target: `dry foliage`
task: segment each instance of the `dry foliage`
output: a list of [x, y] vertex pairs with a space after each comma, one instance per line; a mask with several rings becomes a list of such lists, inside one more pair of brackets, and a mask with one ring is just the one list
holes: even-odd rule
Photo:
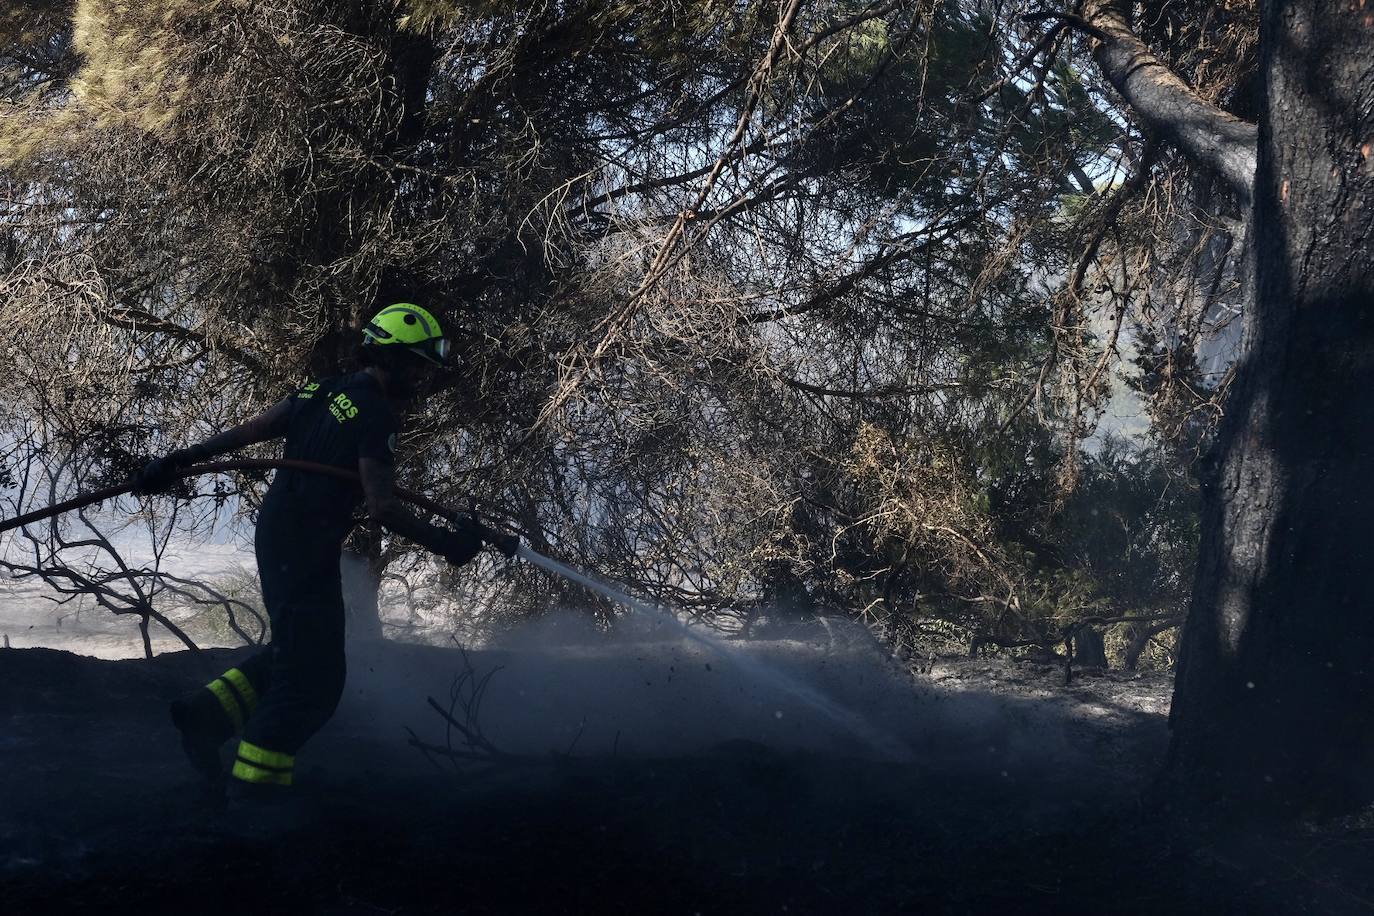
[[[1020, 21], [1030, 5], [887, 0], [817, 4], [419, 2], [317, 3], [81, 0], [32, 6], [0, 17], [0, 68], [13, 113], [0, 127], [2, 254], [5, 396], [32, 408], [36, 389], [109, 399], [108, 415], [82, 417], [91, 431], [118, 421], [123, 464], [205, 434], [266, 404], [306, 377], [349, 368], [354, 330], [377, 303], [409, 298], [435, 307], [458, 339], [461, 358], [408, 420], [403, 478], [518, 529], [533, 546], [721, 626], [739, 626], [767, 606], [860, 614], [899, 642], [929, 631], [1014, 644], [1058, 642], [1065, 626], [1107, 601], [1064, 536], [1063, 514], [1086, 473], [1081, 443], [1094, 432], [1130, 338], [1147, 370], [1141, 382], [1162, 425], [1193, 430], [1216, 399], [1179, 360], [1204, 344], [1231, 298], [1226, 205], [1133, 127], [1094, 76], [1084, 38]], [[1215, 99], [1240, 96], [1253, 48], [1249, 7], [1228, 2], [1208, 19], [1144, 10], [1143, 35], [1178, 48], [1173, 62]], [[489, 583], [486, 568], [451, 581], [490, 619], [526, 615], [570, 596], [526, 569]], [[402, 568], [404, 544], [371, 545]], [[1153, 599], [1116, 597], [1123, 613]], [[261, 485], [244, 481], [245, 512]]]

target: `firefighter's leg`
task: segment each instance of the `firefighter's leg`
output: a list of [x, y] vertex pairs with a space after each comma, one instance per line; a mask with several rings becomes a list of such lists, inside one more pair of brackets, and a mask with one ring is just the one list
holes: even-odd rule
[[213, 782], [219, 781], [224, 775], [219, 749], [231, 736], [241, 733], [267, 687], [270, 678], [271, 656], [270, 648], [265, 648], [205, 685], [171, 703], [171, 717], [181, 736], [182, 746], [188, 760], [201, 775]]
[[297, 600], [285, 606], [273, 619], [274, 635], [268, 688], [261, 698], [239, 744], [231, 772], [234, 786], [289, 786], [293, 779], [296, 752], [331, 717], [342, 694], [345, 676], [343, 605], [335, 576], [311, 601]]

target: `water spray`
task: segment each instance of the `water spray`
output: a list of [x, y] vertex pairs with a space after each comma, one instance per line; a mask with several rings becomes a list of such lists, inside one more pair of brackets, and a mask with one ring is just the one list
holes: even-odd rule
[[[641, 602], [611, 586], [537, 552], [512, 537], [482, 526], [485, 539], [507, 552], [546, 571], [572, 581], [623, 606], [647, 620], [668, 625], [685, 638], [704, 647], [759, 680], [800, 701], [887, 758], [908, 759], [911, 752], [899, 740], [873, 727], [868, 721], [798, 679], [685, 623], [669, 610]], [[359, 475], [344, 468], [291, 459], [236, 459], [199, 464], [178, 470], [178, 477], [189, 478], [209, 473], [293, 469], [360, 483]], [[54, 505], [0, 521], [0, 534], [127, 494], [133, 484], [125, 483], [82, 494]], [[396, 496], [449, 521], [457, 521], [463, 514], [419, 494], [396, 487]]]
[[522, 542], [515, 552], [516, 556], [545, 570], [569, 580], [622, 605], [644, 618], [659, 623], [667, 623], [687, 639], [699, 644], [760, 680], [799, 700], [885, 756], [900, 759], [910, 757], [910, 750], [891, 736], [875, 728], [863, 718], [808, 685], [752, 656], [736, 651], [729, 645], [688, 625], [667, 609], [642, 603], [612, 587], [573, 568], [537, 553]]

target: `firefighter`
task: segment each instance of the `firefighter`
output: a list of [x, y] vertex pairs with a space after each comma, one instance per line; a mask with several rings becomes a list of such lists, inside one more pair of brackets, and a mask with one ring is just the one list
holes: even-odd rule
[[271, 623], [271, 645], [196, 691], [172, 703], [171, 714], [189, 761], [216, 789], [226, 783], [219, 749], [235, 734], [241, 735], [227, 781], [229, 795], [252, 800], [277, 797], [292, 784], [296, 753], [334, 713], [345, 683], [344, 612], [340, 574], [341, 544], [355, 523], [354, 512], [364, 501], [372, 520], [459, 566], [471, 560], [487, 541], [512, 555], [517, 542], [470, 520], [451, 528], [436, 527], [412, 515], [393, 494], [394, 457], [401, 407], [414, 396], [425, 372], [446, 362], [450, 347], [433, 315], [415, 304], [399, 303], [383, 308], [364, 329], [360, 352], [365, 368], [358, 373], [313, 381], [253, 419], [191, 447], [151, 461], [134, 476], [135, 494], [161, 493], [172, 486], [182, 468], [221, 453], [284, 436], [284, 457], [356, 470], [362, 485], [323, 475], [288, 469], [277, 470], [260, 510], [254, 543], [264, 601]]

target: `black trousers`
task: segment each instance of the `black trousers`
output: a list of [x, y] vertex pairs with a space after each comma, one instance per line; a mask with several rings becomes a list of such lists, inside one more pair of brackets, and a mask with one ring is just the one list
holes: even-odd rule
[[309, 531], [294, 525], [259, 523], [255, 545], [264, 601], [271, 623], [271, 644], [190, 697], [197, 720], [206, 730], [226, 740], [238, 731], [243, 733], [232, 775], [246, 781], [290, 785], [296, 752], [332, 717], [343, 691], [346, 674], [344, 643], [345, 614], [339, 570], [339, 545], [331, 539], [324, 543], [312, 542]]

